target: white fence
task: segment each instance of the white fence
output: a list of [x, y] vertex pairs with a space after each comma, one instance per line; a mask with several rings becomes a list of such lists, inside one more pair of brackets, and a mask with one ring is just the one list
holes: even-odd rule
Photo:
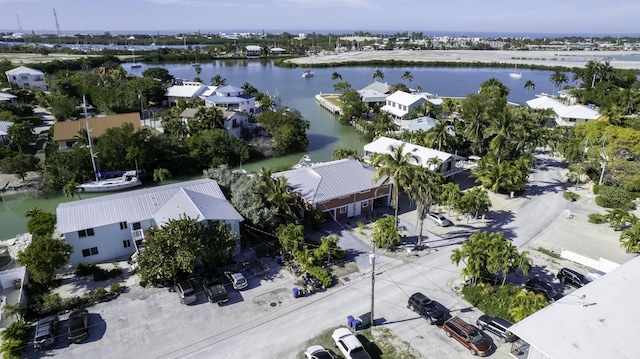
[[589, 267], [605, 273], [608, 273], [621, 265], [601, 257], [597, 260], [592, 259], [563, 249], [560, 255], [561, 257], [569, 260]]

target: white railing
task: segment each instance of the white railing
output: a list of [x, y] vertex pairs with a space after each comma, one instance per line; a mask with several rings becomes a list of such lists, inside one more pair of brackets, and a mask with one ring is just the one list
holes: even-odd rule
[[560, 255], [561, 257], [579, 264], [581, 264], [605, 273], [608, 273], [620, 266], [620, 264], [608, 260], [601, 257], [597, 260], [592, 259], [582, 255], [577, 254], [573, 252], [563, 249]]

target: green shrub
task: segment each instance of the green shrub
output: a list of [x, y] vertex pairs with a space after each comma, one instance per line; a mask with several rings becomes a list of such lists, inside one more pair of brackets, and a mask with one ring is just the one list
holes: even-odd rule
[[594, 184], [593, 187], [593, 193], [597, 195], [598, 195], [601, 189], [606, 187], [606, 186]]
[[107, 294], [108, 294], [106, 290], [105, 289], [100, 287], [101, 288], [97, 288], [91, 292], [90, 297], [91, 301], [95, 303], [99, 302], [106, 298]]
[[112, 282], [109, 288], [109, 292], [112, 293], [118, 293], [122, 290], [122, 286], [117, 282]]
[[605, 216], [601, 214], [597, 213], [590, 213], [588, 217], [588, 222], [591, 223], [597, 224], [601, 224], [605, 222]]
[[573, 201], [577, 201], [579, 198], [580, 200], [580, 195], [577, 194], [573, 192], [567, 191], [566, 190], [563, 194], [563, 196], [566, 200]]
[[316, 266], [313, 266], [308, 268], [308, 272], [319, 280], [323, 287], [327, 288], [331, 286], [333, 282], [332, 278], [326, 270], [320, 267]]
[[485, 313], [492, 316], [498, 316], [510, 321], [514, 321], [509, 312], [513, 297], [520, 292], [519, 288], [511, 284], [507, 284], [499, 286], [495, 286], [485, 283], [481, 283], [475, 286], [465, 286], [462, 290], [463, 295], [467, 301]]
[[600, 189], [599, 194], [596, 198], [596, 204], [603, 207], [608, 208], [613, 208], [632, 209], [633, 205], [631, 201], [632, 198], [629, 192], [622, 188], [609, 186], [604, 188]]
[[75, 270], [74, 272], [76, 276], [80, 277], [84, 277], [93, 274], [94, 270], [96, 267], [96, 265], [92, 263], [80, 263], [76, 265]]

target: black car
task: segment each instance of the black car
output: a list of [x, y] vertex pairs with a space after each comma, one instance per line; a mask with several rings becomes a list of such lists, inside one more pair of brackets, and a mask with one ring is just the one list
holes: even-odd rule
[[87, 310], [76, 310], [69, 315], [68, 322], [68, 339], [70, 343], [77, 343], [87, 338], [88, 336], [89, 319], [89, 315]]
[[476, 324], [481, 330], [485, 330], [491, 332], [499, 337], [502, 342], [512, 342], [516, 340], [518, 336], [516, 336], [508, 330], [513, 325], [508, 321], [498, 317], [494, 317], [487, 315], [482, 315], [477, 319]]
[[430, 324], [434, 324], [441, 325], [444, 321], [445, 317], [445, 313], [439, 308], [437, 304], [425, 295], [423, 293], [417, 292], [410, 297], [408, 301], [407, 307], [412, 310], [419, 314], [427, 320]]
[[204, 290], [210, 303], [216, 303], [219, 305], [221, 305], [229, 300], [229, 297], [225, 287], [221, 280], [214, 274], [210, 273], [205, 273], [201, 278]]
[[541, 294], [543, 294], [546, 298], [548, 300], [552, 302], [558, 294], [554, 288], [549, 284], [537, 278], [532, 278], [525, 283], [524, 287], [526, 290]]
[[563, 268], [557, 273], [557, 277], [562, 284], [568, 284], [577, 288], [579, 288], [589, 283], [591, 281], [580, 273], [576, 271], [567, 268]]

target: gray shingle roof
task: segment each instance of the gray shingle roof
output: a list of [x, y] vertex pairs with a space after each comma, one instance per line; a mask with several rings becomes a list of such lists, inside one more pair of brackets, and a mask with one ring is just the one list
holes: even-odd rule
[[378, 187], [382, 184], [383, 180], [380, 180], [374, 183], [373, 180], [375, 173], [375, 169], [353, 159], [345, 159], [323, 163], [297, 169], [275, 173], [274, 176], [284, 176], [287, 180], [293, 191], [297, 192], [308, 202], [314, 204], [320, 203], [352, 194]]
[[132, 223], [157, 217], [159, 219], [176, 218], [185, 213], [194, 219], [199, 213], [201, 219], [219, 220], [217, 219], [242, 220], [242, 216], [228, 203], [216, 181], [209, 179], [201, 179], [156, 187], [125, 192], [88, 199], [63, 203], [57, 207], [57, 230], [60, 234], [122, 222]]

